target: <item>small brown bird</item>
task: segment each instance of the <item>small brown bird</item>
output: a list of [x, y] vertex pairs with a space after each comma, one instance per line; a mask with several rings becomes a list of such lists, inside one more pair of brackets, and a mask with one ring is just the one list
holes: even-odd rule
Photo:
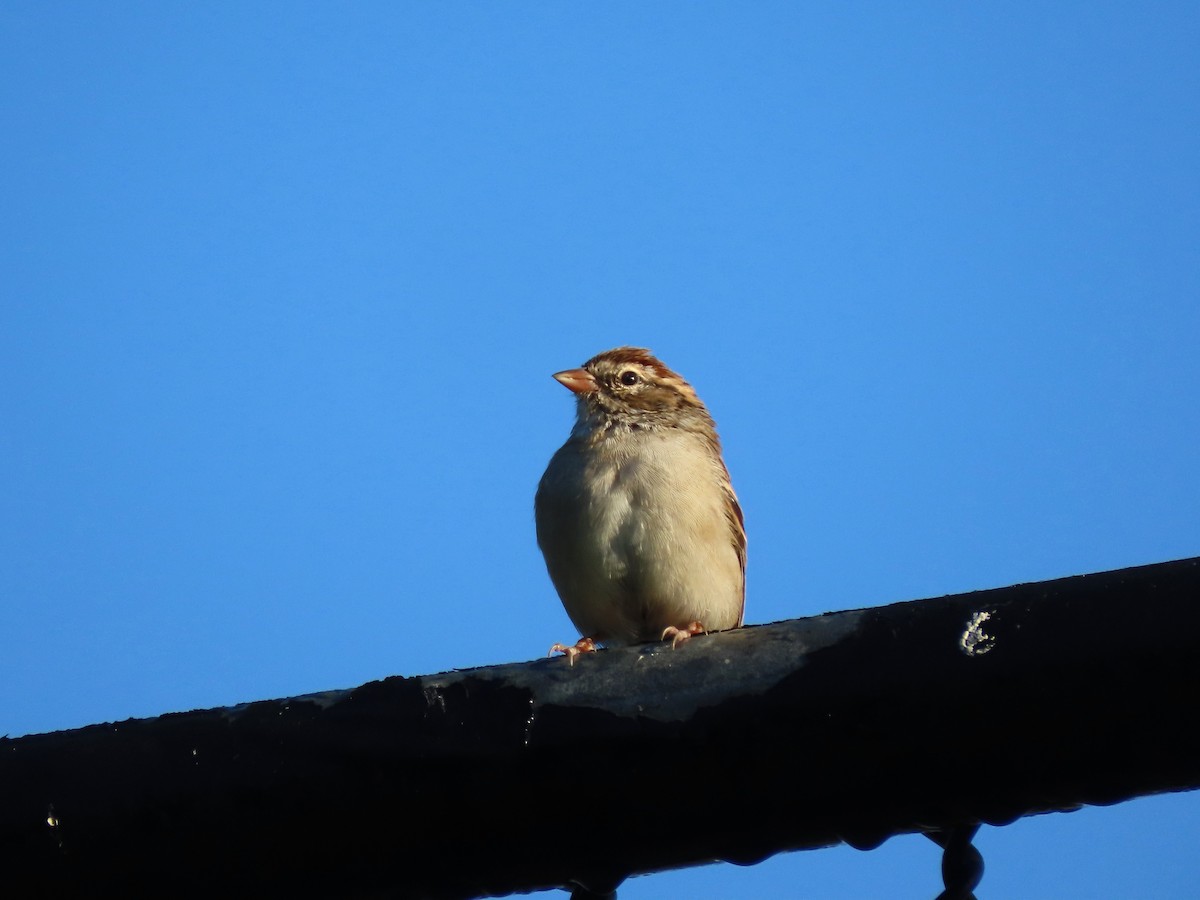
[[564, 652], [570, 660], [601, 645], [619, 646], [671, 637], [674, 645], [706, 631], [736, 628], [743, 622], [746, 545], [743, 516], [724, 463], [714, 420], [689, 384], [643, 348], [621, 347], [596, 355], [581, 367], [560, 372], [552, 376], [577, 396], [576, 421], [568, 440], [553, 456], [539, 484], [535, 499], [537, 538], [551, 578], [571, 620], [583, 636], [574, 646], [554, 645], [550, 652]]

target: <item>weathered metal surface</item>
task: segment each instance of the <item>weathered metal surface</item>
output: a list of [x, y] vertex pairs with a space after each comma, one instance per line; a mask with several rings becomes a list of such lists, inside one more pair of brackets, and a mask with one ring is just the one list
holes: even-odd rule
[[1003, 824], [1023, 815], [1200, 787], [1200, 730], [1193, 724], [1200, 690], [1200, 558], [764, 625], [696, 639], [676, 650], [657, 645], [596, 653], [574, 664], [555, 659], [414, 678], [390, 678], [348, 690], [0, 741], [0, 861], [8, 879], [42, 886], [46, 896], [89, 896], [110, 891], [196, 896], [222, 891], [341, 896], [459, 898], [581, 883], [600, 893], [632, 874], [720, 859], [749, 864], [778, 852], [846, 842], [867, 849], [895, 834], [979, 822]]

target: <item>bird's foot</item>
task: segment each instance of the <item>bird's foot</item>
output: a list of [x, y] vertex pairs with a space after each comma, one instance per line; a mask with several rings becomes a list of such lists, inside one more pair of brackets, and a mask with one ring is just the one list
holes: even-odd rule
[[681, 629], [674, 626], [668, 626], [663, 632], [660, 640], [665, 640], [670, 636], [673, 649], [690, 639], [696, 635], [706, 634], [707, 631], [700, 621], [693, 621]]
[[576, 657], [584, 653], [591, 653], [597, 650], [596, 642], [593, 638], [587, 637], [583, 637], [573, 645], [569, 646], [559, 643], [555, 643], [549, 650], [547, 655], [550, 656], [557, 652], [565, 655], [568, 659], [570, 665], [572, 666]]

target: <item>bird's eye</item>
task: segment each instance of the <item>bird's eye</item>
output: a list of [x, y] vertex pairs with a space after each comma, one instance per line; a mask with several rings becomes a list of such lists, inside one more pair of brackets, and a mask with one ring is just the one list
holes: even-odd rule
[[628, 370], [620, 374], [619, 379], [622, 384], [626, 386], [632, 386], [638, 383], [639, 379], [638, 375], [633, 370]]

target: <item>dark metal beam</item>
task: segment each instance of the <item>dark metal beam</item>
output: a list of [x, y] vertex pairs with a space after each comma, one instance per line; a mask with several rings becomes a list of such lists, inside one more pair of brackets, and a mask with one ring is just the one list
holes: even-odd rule
[[7, 880], [35, 878], [53, 897], [127, 891], [199, 896], [217, 891], [446, 898], [499, 894], [577, 883], [603, 894], [627, 875], [721, 859], [750, 864], [778, 852], [846, 842], [867, 849], [898, 833], [1007, 822], [1023, 815], [1200, 786], [1200, 562], [1195, 559], [790, 621], [695, 639], [675, 651], [659, 645], [596, 653], [570, 666], [562, 658], [414, 678], [390, 678], [351, 690], [0, 740], [0, 858]]

